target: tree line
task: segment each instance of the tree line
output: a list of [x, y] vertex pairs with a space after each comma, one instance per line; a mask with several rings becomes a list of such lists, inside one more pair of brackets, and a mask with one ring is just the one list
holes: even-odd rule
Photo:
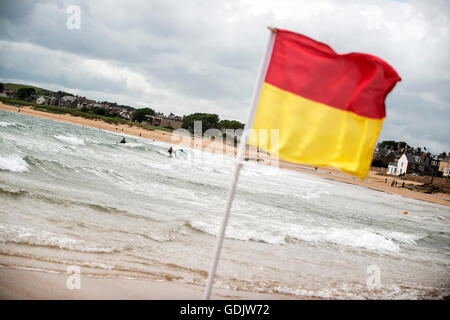
[[182, 128], [186, 129], [192, 133], [194, 132], [194, 125], [195, 121], [202, 121], [202, 134], [209, 129], [231, 129], [235, 130], [244, 128], [244, 124], [238, 121], [234, 120], [220, 120], [218, 114], [199, 113], [195, 113], [184, 117], [183, 122]]
[[[220, 120], [218, 114], [200, 113], [194, 113], [183, 117], [183, 121], [182, 128], [194, 133], [194, 127], [195, 121], [202, 121], [202, 134], [209, 129], [231, 129], [236, 130], [244, 128], [244, 124], [238, 121], [234, 120]], [[156, 114], [154, 110], [150, 108], [142, 108], [136, 110], [133, 114], [132, 120], [137, 122], [141, 122], [146, 120], [146, 116], [153, 116]]]

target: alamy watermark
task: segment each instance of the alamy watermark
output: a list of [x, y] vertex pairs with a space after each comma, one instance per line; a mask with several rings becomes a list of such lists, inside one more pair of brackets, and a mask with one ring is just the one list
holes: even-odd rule
[[72, 5], [68, 6], [66, 11], [69, 16], [68, 17], [66, 21], [66, 25], [67, 29], [72, 30], [77, 30], [81, 29], [81, 10], [80, 6], [76, 5]]
[[[274, 129], [268, 130], [266, 129], [257, 131], [253, 129], [248, 130], [236, 129], [220, 129], [211, 128], [203, 131], [202, 121], [195, 121], [192, 132], [182, 128], [172, 131], [171, 140], [175, 147], [173, 151], [174, 156], [182, 158], [186, 156], [186, 150], [191, 150], [188, 157], [186, 157], [190, 164], [202, 161], [206, 158], [208, 154], [213, 153], [219, 156], [228, 157], [235, 157], [240, 160], [262, 163], [271, 166], [275, 168], [279, 168], [279, 129]], [[247, 140], [246, 136], [252, 141], [257, 143], [258, 147], [247, 144], [243, 155], [238, 153], [242, 150], [239, 145]]]
[[381, 272], [380, 268], [376, 265], [371, 265], [367, 267], [366, 272], [369, 276], [367, 278], [366, 284], [368, 290], [376, 290], [381, 288]]
[[69, 275], [66, 281], [66, 285], [67, 289], [72, 290], [80, 290], [81, 288], [81, 270], [80, 266], [72, 265], [67, 267], [67, 274], [69, 274]]

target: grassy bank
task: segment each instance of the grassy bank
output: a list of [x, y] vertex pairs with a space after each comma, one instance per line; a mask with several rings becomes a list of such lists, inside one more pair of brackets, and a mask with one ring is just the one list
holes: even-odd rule
[[12, 90], [17, 92], [19, 89], [24, 88], [31, 88], [35, 89], [36, 94], [40, 95], [44, 95], [55, 94], [55, 92], [49, 90], [34, 86], [25, 84], [5, 83], [3, 83], [4, 89], [7, 90]]

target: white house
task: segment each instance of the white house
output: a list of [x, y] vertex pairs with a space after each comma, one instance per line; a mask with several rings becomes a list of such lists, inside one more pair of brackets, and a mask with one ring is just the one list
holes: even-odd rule
[[390, 175], [398, 175], [397, 170], [398, 163], [397, 161], [393, 161], [389, 163], [387, 169], [387, 174]]
[[404, 153], [400, 158], [397, 163], [397, 175], [399, 175], [407, 172], [408, 166], [408, 159], [406, 155]]
[[403, 154], [398, 161], [393, 162], [389, 163], [388, 167], [387, 174], [395, 175], [399, 175], [407, 173], [425, 173], [429, 168], [430, 159], [421, 156], [416, 154]]
[[39, 96], [36, 100], [36, 103], [39, 104], [45, 104], [47, 99], [45, 99], [47, 98], [43, 96]]
[[408, 168], [408, 161], [409, 163], [408, 157], [404, 154], [403, 154], [398, 161], [389, 162], [387, 170], [387, 174], [392, 175], [400, 175], [407, 172]]
[[59, 106], [68, 108], [72, 107], [76, 107], [76, 104], [77, 98], [73, 96], [66, 96], [62, 97], [59, 103]]

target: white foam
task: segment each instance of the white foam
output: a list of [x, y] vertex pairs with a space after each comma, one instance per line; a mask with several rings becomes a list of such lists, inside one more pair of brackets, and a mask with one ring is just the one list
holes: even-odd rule
[[[237, 228], [231, 225], [226, 232], [226, 237], [229, 238], [238, 240], [247, 241], [251, 240], [264, 242], [272, 244], [285, 244], [285, 237], [281, 235], [276, 235], [266, 231], [260, 230], [249, 229], [243, 230], [241, 228]], [[193, 228], [204, 232], [209, 234], [216, 235], [218, 229], [216, 225], [203, 221], [190, 221], [189, 223]]]
[[[398, 242], [405, 244], [415, 245], [415, 241], [423, 237], [419, 235], [412, 235], [399, 232], [392, 232], [384, 234], [372, 230], [364, 229], [339, 228], [333, 227], [328, 228], [324, 227], [287, 226], [284, 224], [278, 225], [272, 224], [271, 230], [255, 230], [242, 225], [231, 224], [228, 228], [226, 233], [226, 237], [238, 240], [249, 241], [260, 241], [272, 244], [282, 245], [286, 245], [286, 239], [290, 238], [308, 242], [332, 244], [343, 246], [382, 252], [398, 252], [400, 249]], [[193, 228], [194, 228], [213, 235], [216, 235], [218, 227], [214, 224], [200, 221], [190, 222]]]
[[87, 241], [75, 239], [65, 236], [58, 235], [47, 231], [37, 230], [32, 228], [20, 227], [12, 225], [0, 225], [0, 242], [6, 243], [9, 242], [19, 244], [23, 244], [40, 246], [57, 248], [74, 251], [85, 252], [111, 253], [119, 250], [116, 248], [87, 242]]
[[174, 154], [176, 158], [184, 159], [188, 159], [189, 156], [187, 152], [182, 149], [178, 149], [176, 150], [175, 150]]
[[408, 287], [400, 287], [395, 284], [380, 285], [382, 286], [376, 290], [367, 290], [367, 286], [362, 283], [358, 283], [348, 284], [337, 284], [336, 286], [317, 289], [295, 288], [295, 289], [283, 286], [277, 286], [271, 291], [274, 292], [293, 295], [301, 297], [312, 297], [326, 299], [346, 299], [350, 300], [375, 299], [394, 300], [398, 299], [402, 300], [409, 299], [415, 300], [426, 299], [431, 299], [442, 300], [447, 294], [446, 288], [439, 288], [437, 293], [435, 288], [416, 285]]
[[136, 143], [128, 142], [124, 144], [120, 144], [121, 146], [130, 147], [132, 148], [144, 146], [144, 144], [140, 143]]
[[356, 229], [334, 228], [329, 228], [331, 229], [321, 231], [319, 241], [321, 241], [358, 248], [369, 249], [367, 250], [386, 251], [395, 252], [399, 250], [399, 246], [390, 239], [383, 236], [372, 231], [365, 229]]
[[15, 123], [1, 122], [0, 120], [0, 127], [4, 127], [11, 126], [15, 125]]
[[11, 156], [6, 156], [4, 157], [0, 156], [0, 170], [10, 171], [17, 172], [27, 172], [29, 171], [29, 167], [28, 165], [20, 156], [16, 155], [9, 155]]
[[396, 252], [400, 250], [399, 245], [393, 240], [394, 236], [398, 239], [406, 241], [408, 235], [398, 233], [394, 235], [384, 235], [372, 230], [367, 229], [328, 227], [310, 227], [296, 226], [289, 229], [286, 235], [289, 237], [303, 241], [319, 243], [326, 243], [340, 245], [354, 248], [385, 252]]
[[427, 235], [421, 234], [408, 234], [400, 232], [392, 231], [388, 231], [390, 232], [381, 232], [382, 235], [389, 239], [392, 239], [398, 242], [411, 245], [416, 245], [416, 241], [421, 239], [425, 237]]
[[83, 139], [73, 136], [57, 135], [53, 136], [53, 137], [65, 143], [67, 143], [73, 145], [84, 145], [85, 143]]

